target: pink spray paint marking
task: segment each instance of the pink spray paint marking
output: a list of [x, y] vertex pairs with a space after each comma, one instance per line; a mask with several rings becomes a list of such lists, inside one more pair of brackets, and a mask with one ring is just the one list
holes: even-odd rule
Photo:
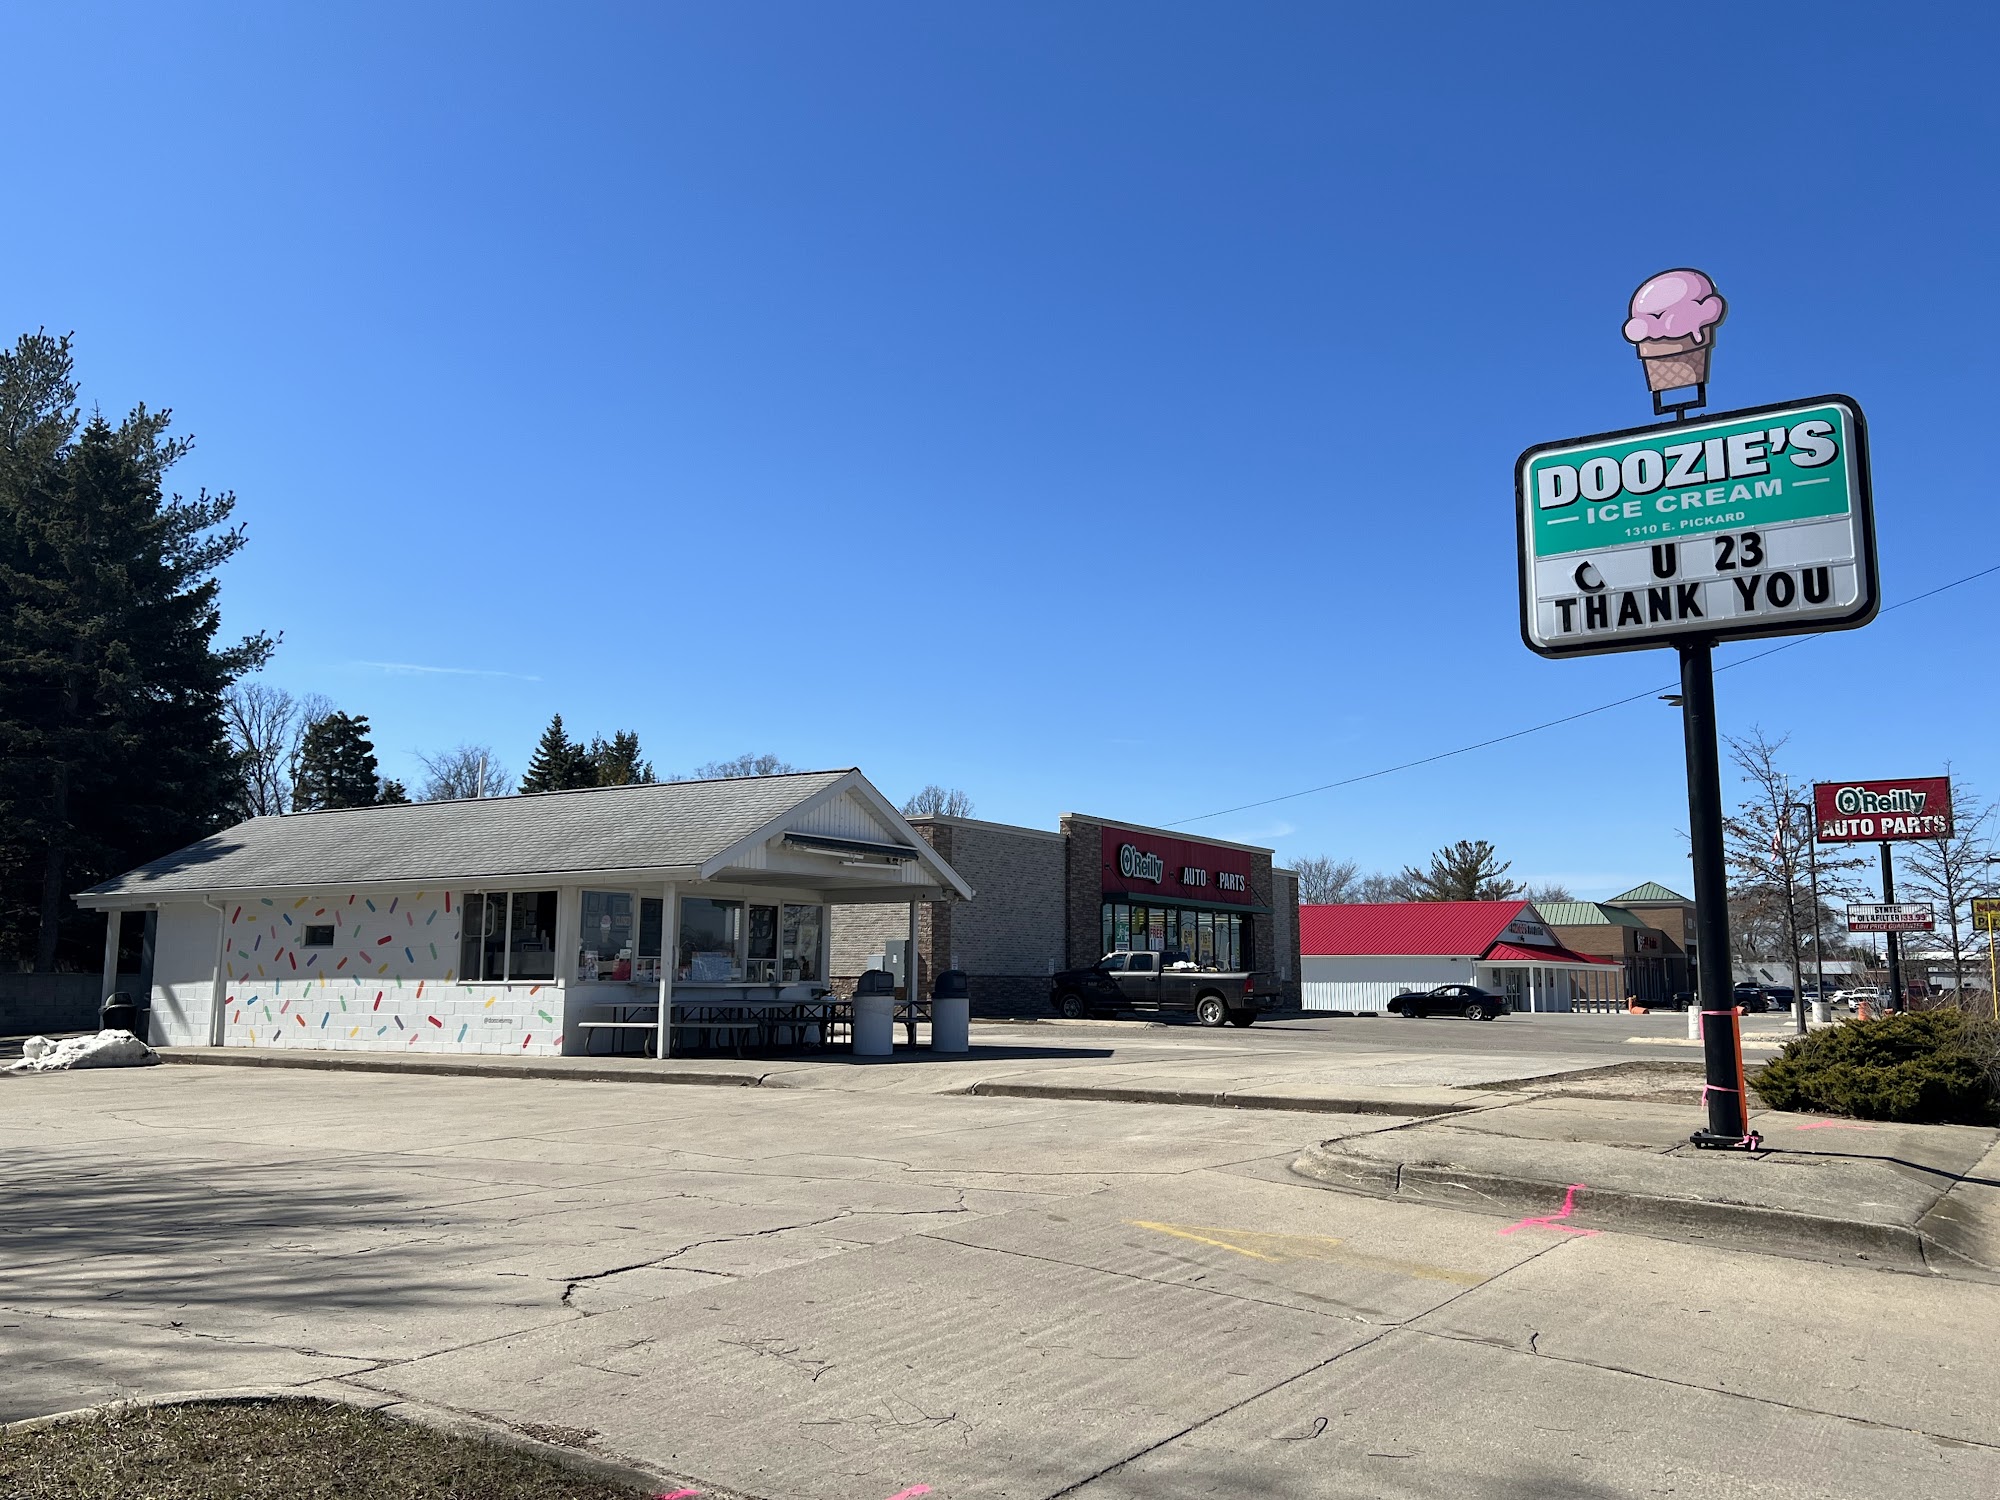
[[926, 1495], [931, 1492], [929, 1485], [919, 1484], [910, 1487], [888, 1498], [891, 1500], [915, 1500], [915, 1497]]
[[670, 1492], [664, 1492], [655, 1498], [655, 1500], [689, 1500], [703, 1493], [698, 1490], [684, 1488]]
[[1584, 1184], [1571, 1184], [1567, 1188], [1563, 1205], [1559, 1211], [1550, 1215], [1525, 1218], [1498, 1231], [1501, 1236], [1507, 1236], [1527, 1227], [1543, 1227], [1563, 1233], [1586, 1237], [1597, 1235], [1602, 1231], [1571, 1226], [1560, 1222], [1568, 1218], [1574, 1211], [1576, 1194], [1584, 1188]]

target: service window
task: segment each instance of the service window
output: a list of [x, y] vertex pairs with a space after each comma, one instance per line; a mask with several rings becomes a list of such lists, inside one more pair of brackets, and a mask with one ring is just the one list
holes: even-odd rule
[[740, 955], [744, 920], [744, 902], [688, 897], [680, 902], [676, 979], [700, 983], [729, 983], [743, 978]]
[[303, 938], [299, 946], [303, 948], [328, 948], [333, 947], [335, 928], [332, 924], [321, 925], [310, 924], [305, 926]]
[[552, 980], [556, 974], [555, 931], [557, 893], [553, 891], [530, 892], [466, 893], [462, 895], [461, 961], [458, 972], [461, 981]]
[[781, 977], [785, 982], [822, 981], [820, 950], [823, 925], [823, 908], [816, 904], [787, 904], [782, 908]]

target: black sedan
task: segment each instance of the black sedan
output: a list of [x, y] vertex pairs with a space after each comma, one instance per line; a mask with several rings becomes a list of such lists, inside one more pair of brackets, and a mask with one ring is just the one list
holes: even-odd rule
[[1422, 1017], [1439, 1014], [1455, 1014], [1474, 1021], [1490, 1019], [1509, 1010], [1506, 998], [1476, 986], [1459, 984], [1443, 986], [1426, 992], [1406, 992], [1391, 999], [1386, 1006], [1387, 1013], [1408, 1017]]

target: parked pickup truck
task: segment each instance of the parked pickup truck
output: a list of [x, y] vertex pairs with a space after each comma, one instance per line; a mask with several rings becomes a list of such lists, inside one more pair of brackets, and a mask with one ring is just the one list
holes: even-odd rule
[[1204, 1026], [1250, 1026], [1260, 1011], [1283, 992], [1274, 976], [1265, 973], [1220, 972], [1201, 969], [1176, 950], [1161, 952], [1110, 952], [1091, 968], [1059, 972], [1051, 979], [1051, 1003], [1059, 1015], [1070, 1019], [1122, 1009], [1191, 1013]]

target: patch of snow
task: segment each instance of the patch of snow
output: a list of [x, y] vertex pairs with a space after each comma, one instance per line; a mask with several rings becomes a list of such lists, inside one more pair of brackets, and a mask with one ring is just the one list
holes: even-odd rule
[[158, 1054], [129, 1031], [106, 1029], [93, 1036], [76, 1036], [53, 1042], [42, 1036], [31, 1037], [24, 1043], [22, 1060], [9, 1067], [10, 1072], [42, 1072], [101, 1067], [139, 1066], [158, 1063]]

